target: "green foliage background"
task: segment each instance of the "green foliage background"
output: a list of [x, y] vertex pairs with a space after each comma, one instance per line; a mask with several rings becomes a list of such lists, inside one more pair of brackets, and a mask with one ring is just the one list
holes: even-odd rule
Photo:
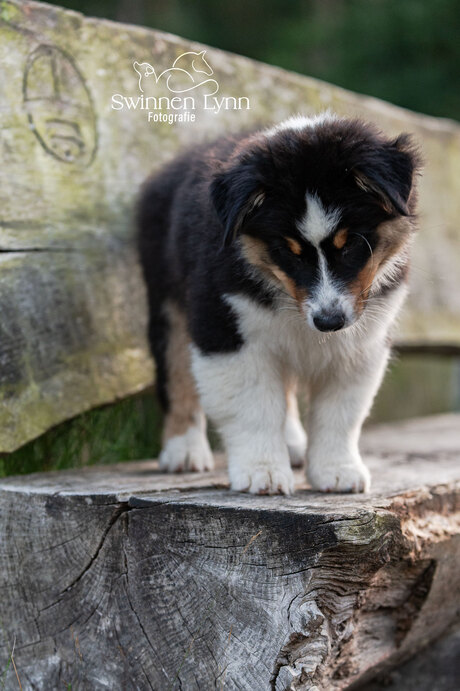
[[408, 108], [433, 115], [460, 119], [460, 0], [231, 0], [227, 2], [220, 0], [69, 0], [55, 3], [87, 14], [154, 27], [334, 83], [357, 92], [373, 95]]

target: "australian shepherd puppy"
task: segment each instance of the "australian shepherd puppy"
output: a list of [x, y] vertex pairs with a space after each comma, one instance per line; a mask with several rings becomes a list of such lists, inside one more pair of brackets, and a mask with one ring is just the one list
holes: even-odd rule
[[[223, 138], [177, 157], [144, 185], [139, 207], [139, 251], [147, 285], [150, 315], [149, 337], [157, 368], [157, 388], [165, 414], [161, 468], [168, 471], [213, 469], [213, 459], [206, 435], [206, 413], [215, 423], [225, 446], [232, 489], [257, 493], [292, 493], [294, 484], [291, 466], [305, 463], [310, 486], [319, 491], [362, 492], [370, 488], [370, 475], [357, 449], [361, 427], [382, 379], [389, 354], [389, 332], [405, 296], [410, 247], [414, 233], [416, 198], [414, 183], [420, 160], [408, 134], [389, 139], [370, 124], [326, 114], [311, 118], [296, 117], [271, 128], [248, 134]], [[309, 394], [308, 440], [299, 418], [296, 395], [298, 381]]]

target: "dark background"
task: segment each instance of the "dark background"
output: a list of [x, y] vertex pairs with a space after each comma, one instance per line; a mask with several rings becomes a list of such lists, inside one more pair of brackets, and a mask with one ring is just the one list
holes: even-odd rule
[[156, 28], [334, 83], [351, 90], [375, 96], [414, 110], [433, 115], [460, 119], [460, 0], [71, 0], [55, 3], [87, 14]]

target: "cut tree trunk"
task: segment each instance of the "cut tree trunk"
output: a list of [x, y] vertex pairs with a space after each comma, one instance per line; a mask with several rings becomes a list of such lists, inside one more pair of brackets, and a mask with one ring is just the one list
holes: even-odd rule
[[[15, 668], [23, 689], [64, 689], [92, 690], [242, 689], [256, 691], [295, 689], [344, 689], [389, 672], [453, 626], [458, 619], [460, 584], [459, 554], [460, 550], [460, 417], [451, 415], [374, 428], [364, 434], [363, 450], [373, 473], [374, 485], [370, 495], [323, 495], [310, 491], [298, 472], [296, 494], [291, 497], [250, 496], [229, 491], [224, 468], [208, 474], [163, 475], [154, 461], [2, 479], [0, 489], [1, 670], [6, 669], [6, 689], [18, 689]], [[458, 635], [450, 638], [450, 660], [459, 641]], [[7, 662], [13, 648], [15, 667]]]

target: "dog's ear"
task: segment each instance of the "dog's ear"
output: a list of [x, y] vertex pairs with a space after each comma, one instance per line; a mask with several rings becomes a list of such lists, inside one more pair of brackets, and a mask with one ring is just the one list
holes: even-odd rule
[[409, 215], [408, 201], [413, 184], [414, 175], [421, 165], [421, 159], [416, 148], [409, 134], [402, 134], [394, 140], [390, 141], [381, 148], [365, 164], [354, 170], [354, 175], [357, 185], [363, 190], [376, 196], [383, 209], [390, 214], [396, 213], [405, 216]]
[[224, 229], [223, 246], [229, 246], [243, 227], [252, 212], [263, 203], [265, 196], [264, 192], [252, 165], [245, 163], [241, 163], [215, 176], [210, 187], [211, 196], [215, 209]]

